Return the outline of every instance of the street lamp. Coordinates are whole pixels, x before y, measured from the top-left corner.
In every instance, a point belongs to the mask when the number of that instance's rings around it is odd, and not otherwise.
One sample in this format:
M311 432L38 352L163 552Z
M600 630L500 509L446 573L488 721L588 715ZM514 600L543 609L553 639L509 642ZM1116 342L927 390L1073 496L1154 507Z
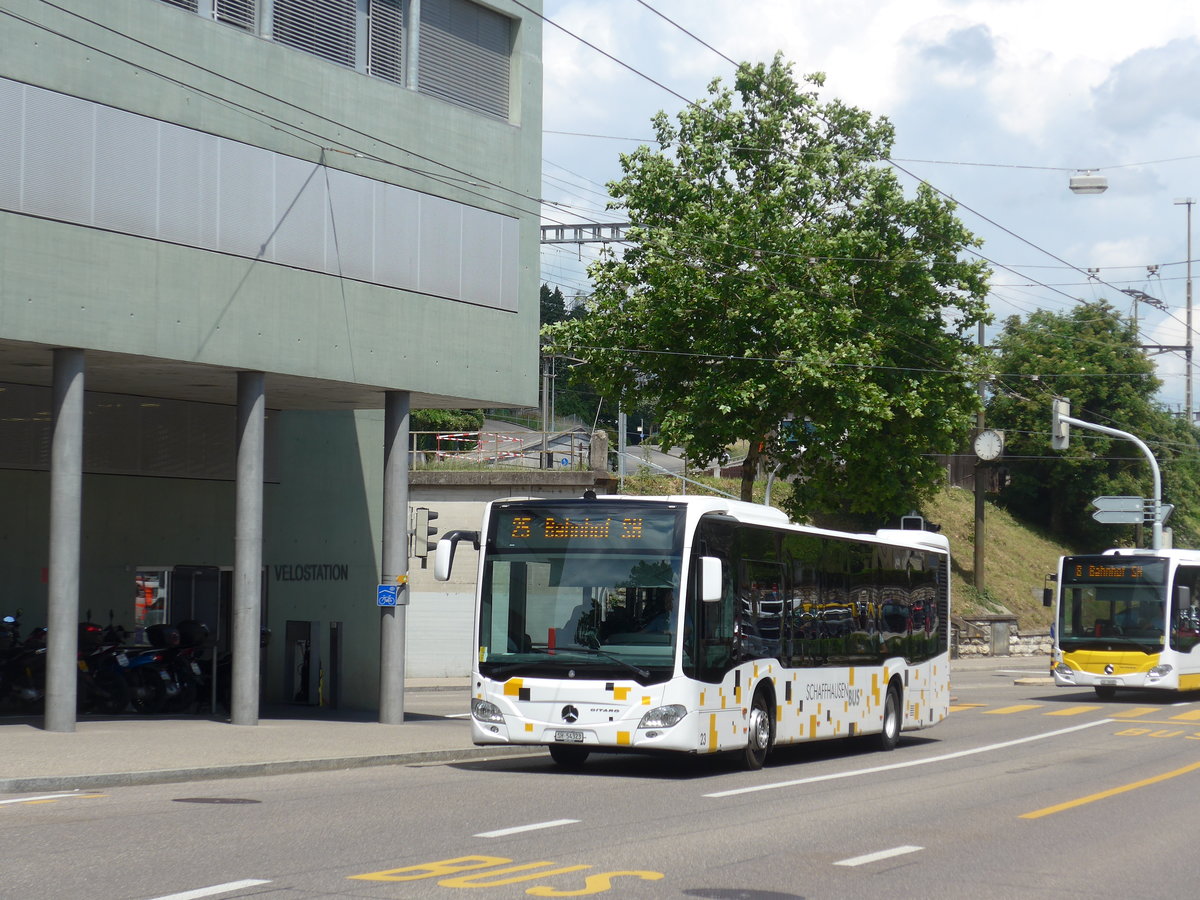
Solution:
M1174 205L1183 205L1187 206L1186 281L1186 329L1185 352L1186 376L1185 403L1187 412L1186 419L1189 425L1194 425L1193 412L1193 383L1192 360L1193 342L1192 319L1193 304L1192 299L1192 279L1191 264L1192 254L1191 229L1192 207L1196 200L1189 198L1175 199Z
M1100 194L1106 191L1108 186L1106 176L1093 174L1092 170L1084 170L1077 173L1070 178L1069 186L1071 191L1078 194Z

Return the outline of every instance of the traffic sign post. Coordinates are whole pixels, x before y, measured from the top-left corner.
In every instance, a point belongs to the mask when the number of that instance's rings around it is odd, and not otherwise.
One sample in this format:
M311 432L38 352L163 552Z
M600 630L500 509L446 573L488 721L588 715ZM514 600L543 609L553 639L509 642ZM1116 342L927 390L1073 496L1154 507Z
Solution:
M1096 509L1092 516L1096 521L1106 524L1140 524L1145 523L1161 525L1167 521L1174 509L1173 504L1167 504L1135 496L1103 496L1093 499L1092 504Z

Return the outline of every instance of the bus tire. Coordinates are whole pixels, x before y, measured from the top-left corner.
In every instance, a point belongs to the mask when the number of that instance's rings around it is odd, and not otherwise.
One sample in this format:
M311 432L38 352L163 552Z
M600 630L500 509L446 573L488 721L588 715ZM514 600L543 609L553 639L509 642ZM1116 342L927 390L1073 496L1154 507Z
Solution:
M550 744L549 749L551 757L558 766L568 769L577 769L582 767L591 752L586 748L575 745L561 744Z
M883 751L892 751L898 744L902 726L902 708L900 688L893 682L888 688L884 703L882 727L878 741L878 748Z
M744 765L749 770L758 770L762 768L773 744L772 711L764 691L760 690L755 693L749 713L747 725L747 743L744 753Z
M1116 688L1111 685L1095 685L1094 690L1098 699L1102 701L1110 701L1114 699L1116 694Z

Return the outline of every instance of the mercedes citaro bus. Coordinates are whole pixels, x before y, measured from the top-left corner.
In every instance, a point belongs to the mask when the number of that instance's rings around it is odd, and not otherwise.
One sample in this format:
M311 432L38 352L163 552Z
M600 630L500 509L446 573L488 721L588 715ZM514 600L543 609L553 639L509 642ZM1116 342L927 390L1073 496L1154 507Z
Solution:
M669 751L694 754L740 752L748 768L760 768L774 745L869 734L883 750L894 748L902 731L934 725L948 714L949 547L944 536L921 530L886 530L871 534L850 534L794 524L774 508L718 498L609 496L567 500L509 499L488 503L480 532L452 531L438 541L434 576L449 579L456 544L469 540L479 548L471 716L473 741L481 745L544 745L560 765L580 765L592 751Z
M1119 689L1191 690L1200 688L1200 613L1197 608L1200 573L1200 551L1178 549L1151 550L1113 549L1100 554L1062 557L1059 562L1052 671L1056 684L1070 687L1091 686L1101 699L1111 699Z

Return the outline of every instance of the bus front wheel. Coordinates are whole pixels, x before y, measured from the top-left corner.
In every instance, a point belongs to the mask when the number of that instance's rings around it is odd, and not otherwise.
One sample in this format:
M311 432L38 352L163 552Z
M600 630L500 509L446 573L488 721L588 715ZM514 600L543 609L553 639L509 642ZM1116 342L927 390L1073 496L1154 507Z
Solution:
M1104 701L1110 701L1114 699L1116 694L1116 687L1109 685L1094 685L1095 693L1098 699Z
M755 695L749 712L747 742L744 757L745 767L750 770L762 769L772 744L772 730L771 711L764 692L758 691Z
M885 751L892 751L898 744L902 723L902 712L900 691L893 683L888 689L885 699L883 710L882 730L879 737L879 749Z

